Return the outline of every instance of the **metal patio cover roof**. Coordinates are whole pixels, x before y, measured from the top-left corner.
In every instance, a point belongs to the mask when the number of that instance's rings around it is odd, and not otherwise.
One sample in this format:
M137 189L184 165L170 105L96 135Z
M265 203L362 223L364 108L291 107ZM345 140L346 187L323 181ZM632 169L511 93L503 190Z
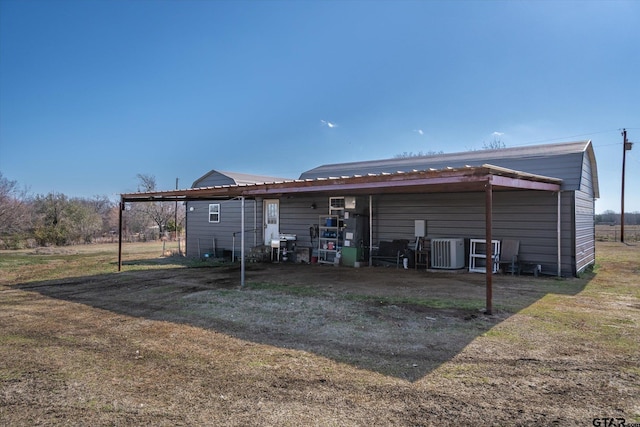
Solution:
M216 199L229 199L239 197L253 198L266 196L273 197L288 195L322 194L339 195L402 193L465 192L484 191L489 182L494 190L526 190L559 191L562 179L532 174L486 164L478 167L472 167L416 170L401 172L315 178L244 184L226 185L178 190L122 194L120 199L124 202L207 200Z

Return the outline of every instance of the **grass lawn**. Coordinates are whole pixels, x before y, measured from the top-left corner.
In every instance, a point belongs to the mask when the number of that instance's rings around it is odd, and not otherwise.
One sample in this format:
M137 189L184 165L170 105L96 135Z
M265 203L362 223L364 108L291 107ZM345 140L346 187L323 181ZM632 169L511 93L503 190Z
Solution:
M97 245L0 253L0 425L270 425L367 426L472 425L593 425L596 418L623 418L627 424L640 422L640 246L598 241L595 269L576 278L495 275L494 279L494 316L484 315L484 275L439 273L378 267L354 269L312 265L248 264L246 287L240 288L238 266L197 263L178 257L164 257L162 243L124 244L124 271L117 273L117 245Z

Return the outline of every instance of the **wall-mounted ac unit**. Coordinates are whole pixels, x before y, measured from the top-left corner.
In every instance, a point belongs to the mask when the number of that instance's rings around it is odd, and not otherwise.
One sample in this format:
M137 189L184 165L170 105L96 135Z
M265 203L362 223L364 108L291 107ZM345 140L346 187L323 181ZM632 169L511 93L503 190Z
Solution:
M438 269L457 269L464 268L465 264L464 243L464 239L460 238L440 238L440 239L431 239L431 268Z

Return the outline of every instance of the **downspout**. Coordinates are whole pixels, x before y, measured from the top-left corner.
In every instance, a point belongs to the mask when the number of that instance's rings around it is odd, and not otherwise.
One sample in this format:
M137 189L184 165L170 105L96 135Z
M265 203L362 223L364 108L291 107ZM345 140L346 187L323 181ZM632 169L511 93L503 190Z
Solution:
M372 267L373 265L372 247L373 237L373 226L372 195L369 195L369 266Z
M492 315L492 281L493 259L492 228L492 185L491 178L489 175L485 188L485 225L486 259L486 313L488 315Z
M245 282L245 196L240 196L241 202L241 288L244 288Z
M558 191L557 196L557 276L560 277L561 275L561 191Z
M253 199L254 215L254 228L253 232L254 238L254 242L253 246L256 247L257 245L257 235L258 231L257 222L257 202L256 198Z
M189 205L188 201L186 202L185 203L185 208L184 229L185 238L184 245L184 255L187 256L187 247L188 237L187 239L188 233L188 224L189 214L188 216L189 209Z

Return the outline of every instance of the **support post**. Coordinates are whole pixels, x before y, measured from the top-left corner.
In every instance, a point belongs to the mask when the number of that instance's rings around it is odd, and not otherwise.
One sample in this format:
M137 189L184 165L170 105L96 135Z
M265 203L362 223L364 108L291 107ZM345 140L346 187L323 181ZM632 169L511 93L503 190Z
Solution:
M486 313L488 315L492 315L492 282L493 260L492 231L492 186L491 179L489 176L485 189L485 230L486 252Z
M241 288L244 288L245 284L245 197L241 196L241 245Z
M121 201L119 205L119 227L118 254L118 272L120 272L122 268L122 241L123 223L123 219L124 203L121 199Z
M180 239L178 231L178 203L177 199L176 199L174 211L174 228L176 239L178 243L178 253L181 257L182 254L180 242ZM176 190L178 190L178 188L179 178L176 178Z
M369 195L369 267L373 267L373 261L372 263L373 257L372 253L373 233L373 217L372 212L373 214L372 205L372 195Z

